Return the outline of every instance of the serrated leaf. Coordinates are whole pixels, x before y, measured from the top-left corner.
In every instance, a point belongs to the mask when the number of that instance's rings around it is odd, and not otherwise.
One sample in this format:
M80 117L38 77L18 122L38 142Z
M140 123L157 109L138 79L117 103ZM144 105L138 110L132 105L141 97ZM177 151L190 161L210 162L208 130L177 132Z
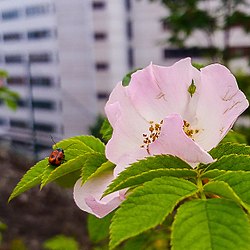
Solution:
M89 177L96 172L99 167L101 167L101 165L107 161L107 160L104 154L98 153L90 153L92 154L88 154L85 161L83 163L81 171L81 175L82 183L86 182Z
M222 250L231 249L244 250L249 249L250 241L250 226L248 218L244 212L235 202L222 199L209 199L207 200L192 200L181 205L177 212L172 231L172 250L179 250L187 249L198 250L204 249L208 250Z
M111 234L110 248L112 249L128 238L138 235L143 232L160 224L164 221L168 214L172 212L175 206L183 199L196 193L198 188L191 182L173 177L161 177L145 183L144 185L135 189L133 193L129 195L115 214L113 218L110 230Z
M87 223L88 231L89 236L91 241L97 243L109 237L109 227L111 223L111 220L113 216L113 213L108 214L108 215L101 219L89 214L88 217Z
M233 201L234 201L240 205L242 205L246 210L250 211L250 206L244 203L241 199L234 191L229 185L229 184L223 181L212 181L203 186L204 191L210 194L214 194L224 198L227 198Z
M248 146L244 144L232 143L231 142L227 143L220 144L215 148L214 148L209 152L214 159L218 159L226 155L234 154L243 155L249 155L250 153L250 146Z
M89 176L89 178L94 178L94 177L99 175L100 174L105 171L110 171L114 169L115 165L116 164L111 163L113 162L107 161L103 163L94 173Z
M243 155L229 154L231 155L227 155L220 158L216 161L212 163L207 167L206 171L212 170L214 169L232 171L250 171L250 156L248 155Z
M113 130L113 129L108 120L109 119L105 119L102 125L100 132L102 136L102 139L106 142L110 140L112 136Z
M192 170L191 166L177 157L169 155L156 155L158 156L148 157L147 158L134 163L129 167L119 174L119 175L112 183L109 187L107 191L107 193L111 191L112 190L119 190L117 189L120 184L123 185L122 183L132 177L139 176L143 173L146 172L159 169L167 169L172 170L177 169L181 170L182 169L188 170L188 169Z
M73 172L78 170L82 168L83 164L87 157L88 153L84 154L86 155L81 155L77 157L62 164L56 168L48 174L46 174L42 180L41 188L42 188L49 183L65 175Z
M39 185L42 179L43 174L48 164L48 160L46 157L45 159L39 162L29 169L25 174L20 181L16 186L12 192L9 198L9 201L16 197L22 193L37 185Z
M224 170L212 169L214 170L210 170L201 174L201 177L204 178L212 179L216 177L226 173L226 170Z
M68 149L69 153L71 149L75 150L76 149L82 151L82 153L90 152L94 152L105 153L105 146L99 139L92 136L83 135L81 136L77 136L62 140L54 145L54 148L59 147L65 150Z
M152 179L157 178L164 176L169 176L173 177L186 178L196 177L198 173L194 170L188 169L170 169L158 168L160 169L155 169L143 172L141 174L129 177L121 181L121 179L117 181L119 177L113 181L106 191L105 190L104 195L126 188L136 186L152 180Z
M235 131L232 130L231 129L223 139L221 142L221 143L225 143L229 142L238 143L247 144L247 139L245 135Z
M229 172L215 178L214 180L223 181L227 183L241 199L243 202L248 204L249 206L250 204L250 172Z

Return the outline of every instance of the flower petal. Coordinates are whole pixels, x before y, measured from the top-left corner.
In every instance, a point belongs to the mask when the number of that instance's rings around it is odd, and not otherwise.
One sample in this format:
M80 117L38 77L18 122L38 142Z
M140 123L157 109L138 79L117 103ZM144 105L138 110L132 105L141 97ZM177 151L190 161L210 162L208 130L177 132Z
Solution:
M115 192L106 196L101 199L103 193L107 188L107 187L111 182L114 179L112 171L108 171L102 173L98 176L91 179L82 185L81 184L81 178L77 181L74 187L74 199L77 205L80 209L92 214L97 217L101 218L105 216L112 211L118 207L124 198L119 192Z
M237 83L235 78L227 68L218 64L213 64L201 69L201 75L202 87L196 113L197 127L201 127L202 132L197 134L196 141L201 147L208 151L219 143L230 129L237 118L249 105L245 96L238 88Z
M150 144L149 150L151 155L168 154L176 156L180 158L188 163L193 167L199 163L209 163L213 162L213 158L196 143L192 139L187 136L183 130L183 121L179 114L173 114L168 116L164 119L163 124L161 129L161 133L159 137L154 143Z
M106 146L106 157L112 162L117 164L120 163L124 163L129 164L144 156L145 152L141 150L140 146L143 140L142 134L148 129L148 122L138 113L127 94L127 87L123 87L120 82L115 88L112 93L109 100L106 105L105 110L108 118L113 128L113 133L112 137L109 141Z
M163 67L152 64L142 70L136 72L132 75L130 85L129 83L128 90L129 96L133 104L138 112L149 121L159 121L170 114L177 113L181 115L184 119L188 119L187 115L189 110L194 110L192 103L196 103L200 86L200 72L192 66L190 57L182 60L169 67ZM196 91L192 99L188 89L193 79L196 86Z

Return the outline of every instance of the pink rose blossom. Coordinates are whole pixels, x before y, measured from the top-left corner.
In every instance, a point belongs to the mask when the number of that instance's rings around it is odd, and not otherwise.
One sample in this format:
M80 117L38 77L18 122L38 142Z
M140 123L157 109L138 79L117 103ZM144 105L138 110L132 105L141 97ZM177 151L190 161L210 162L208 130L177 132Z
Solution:
M188 163L193 167L200 163L209 163L213 161L208 151L217 145L224 137L231 128L237 118L248 106L248 102L245 96L238 88L235 78L227 68L219 64L213 64L198 70L192 66L190 58L186 58L169 67L164 67L151 64L147 67L134 73L131 78L129 86L124 87L120 81L112 92L105 108L108 119L113 128L113 135L106 147L106 157L116 165L114 172L89 181L82 186L78 182L75 187L74 194L77 205L82 209L101 218L119 206L124 198L118 191L100 200L103 193L106 188L116 176L132 163L149 156L164 154L168 154L177 156ZM193 82L196 91L191 92L189 87ZM94 189L88 188L94 183Z

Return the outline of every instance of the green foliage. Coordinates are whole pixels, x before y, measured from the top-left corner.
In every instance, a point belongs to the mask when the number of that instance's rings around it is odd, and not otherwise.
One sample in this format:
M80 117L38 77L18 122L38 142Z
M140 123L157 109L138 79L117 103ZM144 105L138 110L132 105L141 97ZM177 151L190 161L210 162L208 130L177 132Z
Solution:
M45 241L43 245L44 249L49 250L79 250L80 248L78 243L74 238L65 236L66 235L58 235Z
M99 163L102 158L101 162L107 161L104 154L105 148L103 143L98 139L94 137L90 136L76 136L71 138L63 140L54 145L54 149L59 147L64 149L65 155L65 161L61 165L57 167L50 165L47 157L32 167L26 173L14 189L12 193L9 198L9 201L23 193L31 188L40 184L42 188L49 183L53 181L59 181L62 177L66 179L73 174L76 173L75 178L72 184L76 183L76 180L80 178L80 174L85 166L85 162L91 158L93 155L98 156L92 159L92 163L96 165L95 161ZM91 170L85 171L92 174L97 167Z
M88 232L90 239L93 243L99 243L103 241L108 239L109 233L109 227L111 222L112 216L113 218L113 213L112 213L101 219L97 218L96 217L92 215L88 215L88 220L87 224L88 228Z
M128 86L130 82L132 74L139 70L143 69L142 68L138 68L134 70L125 75L122 81L122 85L124 86Z
M94 249L107 249L108 234L110 233L110 240L109 245L110 249L171 249L177 250L188 249L236 249L248 249L250 239L248 236L250 232L250 224L248 216L250 209L250 146L233 142L225 142L210 151L215 161L209 164L201 164L194 169L188 164L177 157L168 155L153 156L133 163L116 178L105 191L105 195L121 189L126 189L126 199L116 211L102 219L98 219L92 216L88 216L88 230ZM36 185L44 186L53 181L63 181L69 179L69 175L73 175L73 183L80 178L83 182L98 175L102 172L115 168L114 164L108 161L105 156L105 146L100 140L90 136L77 136L57 142L54 148L63 148L65 152L65 161L60 166L56 167L50 165L47 158L39 162L26 173L11 194L10 200ZM61 236L47 242L46 249L71 249L70 243L65 242Z
M3 86L1 87L0 88L0 100L2 100L5 104L8 107L13 110L16 110L17 108L17 101L19 100L19 96L18 93L15 92L4 86Z
M247 144L247 139L246 135L241 133L237 131L238 132L231 130L230 130L223 140L222 139L221 144L223 143L230 142L234 143Z
M172 177L163 177L159 178L156 178L146 183L141 187L135 189L128 199L123 202L119 210L114 215L110 230L111 234L110 248L112 249L125 240L131 237L139 234L162 223L168 215L172 212L174 208L179 202L188 197L194 195L197 191L197 187L192 183L188 181Z
M223 60L226 65L230 59L237 57L246 56L243 50L239 53L239 50L230 50L230 42L232 33L230 29L241 27L246 33L250 33L250 28L249 24L250 20L250 16L247 11L248 5L247 1L231 0L223 0L217 1L215 5L204 4L205 1L199 0L186 0L188 1L180 0L176 1L168 0L150 0L152 3L156 1L161 2L163 7L167 9L167 16L163 17L161 21L165 28L168 35L167 42L175 47L188 47L189 39L194 33L198 31L204 35L206 42L201 45L197 51L196 55L210 58L213 60ZM214 36L218 31L223 34L221 42L224 46L218 47ZM191 48L190 55L192 53L195 48ZM186 56L189 50L187 50Z
M165 176L182 177L189 177L196 176L196 172L191 169L190 165L189 165L180 159L176 157L168 155L157 155L159 156L149 157L144 160L139 161L134 163L128 168L122 172L120 174L112 183L106 191L105 194L107 194L121 189L138 185L142 184L147 181L149 181L157 177Z
M206 200L193 200L181 205L177 212L173 225L172 238L172 249L177 250L190 249L194 250L207 249L235 249L244 250L249 249L250 241L249 235L250 233L250 226L248 217L238 205L232 201L224 199L210 199Z
M110 140L112 136L113 130L113 129L110 124L108 120L109 119L105 119L103 123L101 128L100 133L102 135L102 139L106 142Z
M250 226L246 211L249 211L250 205L250 174L249 147L243 144L229 143L225 143L210 151L218 160L201 168L191 169L185 166L186 163L173 156L162 156L150 157L133 164L113 181L106 193L123 188L131 188L127 198L116 212L113 218L110 230L111 234L110 248L114 248L124 241L134 237L146 231L162 224L168 215L175 214L174 210L180 206L174 219L171 236L172 249L234 249L234 244L238 244L240 249L246 249L249 244L249 238L245 235L249 233ZM171 174L164 176L165 171L170 171ZM182 173L190 172L191 174L178 175ZM140 241L135 240L135 244L140 244ZM232 241L223 240L232 238ZM238 217L233 217L236 212ZM162 173L163 177L159 177Z

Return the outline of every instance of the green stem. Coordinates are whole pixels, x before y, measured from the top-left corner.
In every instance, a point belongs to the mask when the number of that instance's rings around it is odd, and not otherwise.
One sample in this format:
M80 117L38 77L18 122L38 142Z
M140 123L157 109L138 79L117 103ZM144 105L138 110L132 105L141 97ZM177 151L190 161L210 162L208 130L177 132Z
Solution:
M204 193L203 189L203 185L202 181L200 177L200 175L198 172L197 180L197 184L201 199L204 199L202 200L206 199L205 193Z

